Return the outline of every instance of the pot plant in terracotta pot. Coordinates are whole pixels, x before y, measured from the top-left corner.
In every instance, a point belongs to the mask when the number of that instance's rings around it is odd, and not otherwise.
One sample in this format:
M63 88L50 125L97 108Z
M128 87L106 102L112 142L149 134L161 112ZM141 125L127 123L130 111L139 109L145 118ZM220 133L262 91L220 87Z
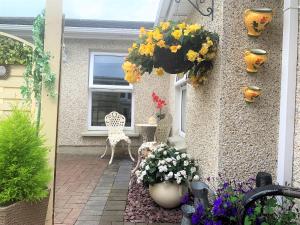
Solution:
M0 210L0 225L44 225L48 206L48 198L49 192L47 186L52 177L48 165L47 155L48 151L44 144L45 140L37 131L36 124L31 119L29 113L16 109L11 114L0 121Z
M188 156L186 153L182 153L178 151L174 148L164 144L158 146L153 152L149 154L147 158L141 162L139 170L136 171L137 178L137 182L141 183L142 182L145 186L149 186L150 195L157 204L165 208L174 208L180 205L180 202L183 195L183 188L184 184L192 178L196 173L197 169L193 161Z
M128 49L129 53L123 65L123 69L125 73L125 79L130 83L138 82L145 73L150 73L154 70L156 75L161 76L166 72L172 74L188 73L188 80L193 86L197 86L205 81L206 77L213 66L213 61L216 55L219 38L217 34L208 31L198 24L190 24L170 21L168 22L162 22L152 30L147 30L142 27L140 31L139 39Z

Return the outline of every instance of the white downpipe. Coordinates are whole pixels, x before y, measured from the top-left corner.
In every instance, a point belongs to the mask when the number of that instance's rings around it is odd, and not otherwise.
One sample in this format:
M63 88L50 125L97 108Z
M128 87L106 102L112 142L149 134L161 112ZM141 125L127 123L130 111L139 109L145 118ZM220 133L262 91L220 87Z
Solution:
M278 149L277 183L284 185L284 184L292 184L293 164L294 136L295 114L296 81L297 67L297 50L298 46L297 42L298 38L298 0L285 0L284 3L283 28L282 70L281 77L281 85L280 108L279 140Z

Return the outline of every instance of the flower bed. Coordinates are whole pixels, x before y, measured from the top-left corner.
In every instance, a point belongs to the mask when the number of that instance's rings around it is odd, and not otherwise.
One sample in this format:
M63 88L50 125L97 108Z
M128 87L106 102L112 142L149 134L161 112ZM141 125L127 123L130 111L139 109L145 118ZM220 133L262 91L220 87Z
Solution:
M172 209L165 209L157 205L152 199L149 194L149 190L142 185L143 184L138 184L135 176L132 176L130 183L129 191L128 196L127 203L124 215L124 221L129 222L152 223L180 223L181 217L182 219L182 214L180 208Z

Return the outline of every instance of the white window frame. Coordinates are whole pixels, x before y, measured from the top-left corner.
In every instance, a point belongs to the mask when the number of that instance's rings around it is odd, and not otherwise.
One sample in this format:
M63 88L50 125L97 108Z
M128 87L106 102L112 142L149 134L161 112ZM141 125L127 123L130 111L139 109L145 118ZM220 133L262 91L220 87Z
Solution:
M175 89L175 107L176 115L174 115L178 118L176 119L177 123L175 125L178 130L178 132L179 136L184 137L185 137L185 132L182 131L182 125L181 127L182 121L182 114L181 110L182 104L182 94L183 90L187 90L187 75L185 74L181 79L177 80L177 76L175 77L175 81L174 85Z
M133 85L129 84L128 86L114 85L94 85L93 82L94 61L94 57L97 56L105 55L112 56L121 56L123 57L128 55L124 53L101 52L97 52L93 51L95 52L90 52L89 59L90 62L89 67L89 85L88 89L89 89L88 110L88 130L92 130L107 131L107 130L106 126L92 126L92 120L91 122L92 116L92 93L95 92L120 92L131 93L132 98L131 99L131 125L129 126L125 126L124 130L127 130L132 131L134 128L134 102Z

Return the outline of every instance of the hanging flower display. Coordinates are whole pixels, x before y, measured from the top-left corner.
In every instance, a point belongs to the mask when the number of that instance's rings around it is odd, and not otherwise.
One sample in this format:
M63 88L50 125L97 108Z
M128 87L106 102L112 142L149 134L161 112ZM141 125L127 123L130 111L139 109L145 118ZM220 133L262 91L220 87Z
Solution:
M134 83L139 81L144 73L152 73L154 70L154 74L158 76L163 76L165 72L172 74L176 74L187 73L188 80L194 87L205 81L209 71L213 68L213 60L216 56L217 49L219 38L217 34L208 31L198 24L190 24L174 22L170 21L171 22L161 22L160 25L151 30L146 30L143 26L140 30L139 38L128 50L129 53L122 67L125 73L125 79L130 83Z

